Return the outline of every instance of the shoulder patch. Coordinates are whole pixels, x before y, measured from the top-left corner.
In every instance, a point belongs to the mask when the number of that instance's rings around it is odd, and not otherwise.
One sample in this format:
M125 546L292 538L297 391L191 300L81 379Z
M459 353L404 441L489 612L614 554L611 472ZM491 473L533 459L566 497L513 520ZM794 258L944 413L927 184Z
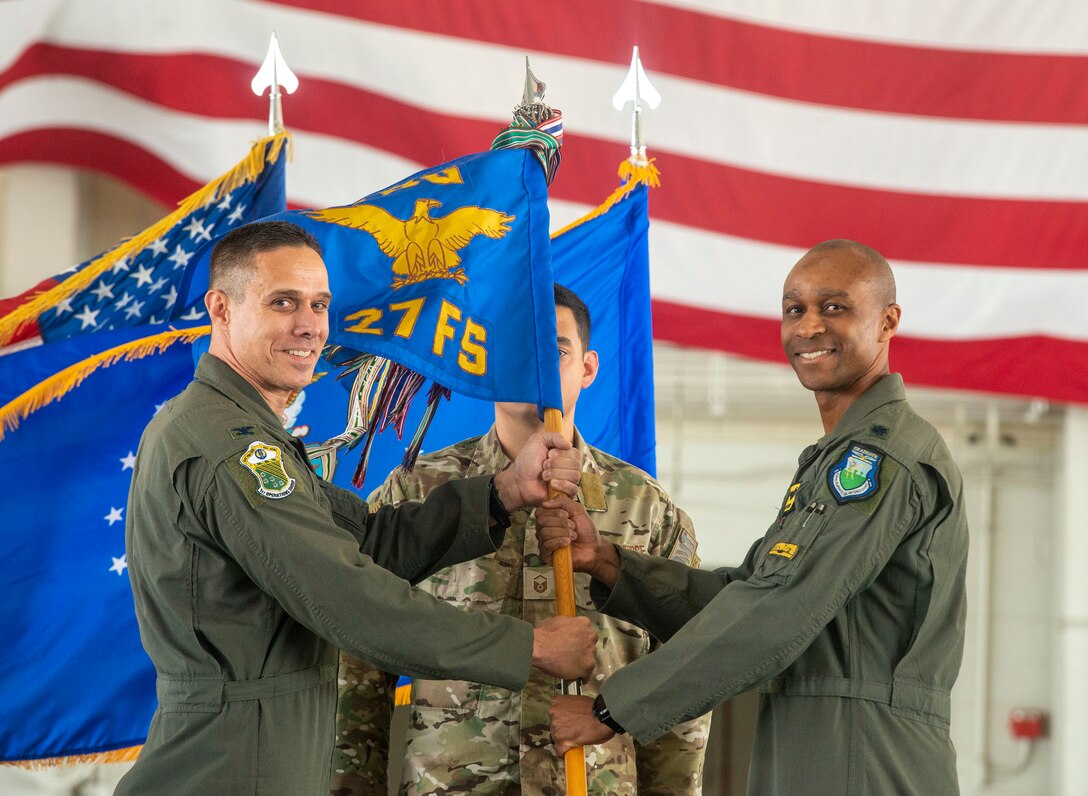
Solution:
M691 567L698 567L698 561L697 550L698 544L693 534L685 528L681 532L668 555L669 560L677 561Z
M254 436L256 432L256 427L252 425L234 427L229 430L230 435L232 439L241 439Z
M281 449L277 446L258 441L253 441L239 459L239 463L256 477L258 483L256 491L262 496L271 499L280 499L289 495L295 490L296 480L288 475L285 468Z
M863 500L877 493L880 488L880 474L881 464L885 457L884 453L873 448L852 442L844 455L829 471L828 480L831 493L840 505L851 502Z

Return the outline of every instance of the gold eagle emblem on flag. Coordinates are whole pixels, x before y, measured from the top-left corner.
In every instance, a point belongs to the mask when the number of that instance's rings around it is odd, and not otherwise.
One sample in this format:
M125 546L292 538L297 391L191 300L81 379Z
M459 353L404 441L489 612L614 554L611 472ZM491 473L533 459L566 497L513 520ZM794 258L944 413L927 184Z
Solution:
M395 289L430 279L441 278L455 279L461 285L469 281L461 265L462 259L458 253L476 236L481 234L493 239L502 239L516 218L501 211L477 206L463 206L441 217L431 217L431 210L442 206L438 200L427 198L416 199L413 215L401 220L379 206L365 204L311 211L305 214L317 220L366 231L372 235L383 253L392 258L393 281L391 286Z

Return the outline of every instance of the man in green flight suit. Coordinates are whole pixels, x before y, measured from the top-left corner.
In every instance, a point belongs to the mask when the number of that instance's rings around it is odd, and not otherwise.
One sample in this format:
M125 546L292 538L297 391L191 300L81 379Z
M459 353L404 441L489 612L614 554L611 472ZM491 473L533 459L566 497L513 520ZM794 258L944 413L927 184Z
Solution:
M557 687L554 679L535 673L520 692L459 680L415 681L411 688L411 704L400 790L401 796L433 796L446 793L548 795L564 781L563 761L551 749L548 711ZM689 518L647 473L585 443L574 424L580 392L592 384L598 373L598 354L590 348L591 318L587 305L567 287L554 285L564 436L582 452L583 467L579 499L612 543L697 566L695 533ZM459 608L514 615L536 625L555 615L554 571L543 563L536 545L534 512L516 511L498 552L442 570L420 583L420 588ZM619 735L587 754L588 794L701 794L701 775L710 721L709 715L681 724L645 746ZM340 693L330 796L357 796L387 792L386 771L391 709L385 674L345 653L340 658ZM543 424L534 404L496 403L494 424L485 436L468 439L420 458L410 473L397 468L368 499L373 506L422 500L447 481L505 469ZM590 616L600 637L595 675L583 686L583 693L597 694L597 682L658 646L643 629L596 612L589 598L589 576L577 574L574 581L579 612Z
M621 670L602 684L598 698L558 697L551 710L553 736L559 753L574 745L593 744L624 730L644 742L750 688L760 686L760 707L748 785L749 794L817 795L958 794L955 754L949 735L950 693L961 663L964 635L967 534L960 475L939 434L907 405L900 375L889 373L888 348L901 319L891 269L876 251L851 241L833 240L814 247L789 271L782 301L782 345L803 386L814 391L826 435L804 451L775 521L738 567L705 572L623 550L605 542L576 502L560 497L537 511L542 551L549 556L559 545L570 545L576 569L593 575L592 596L603 612L641 624L665 642L659 650Z
M257 222L229 232L214 248L206 303L212 323L211 343L187 389L164 407L145 430L137 457L127 513L126 547L141 639L156 667L159 704L138 762L119 784L116 794L326 794L335 710L337 648L420 678L468 677L514 689L524 686L533 664L559 677L583 677L594 667L596 634L585 617L559 619L537 629L512 617L458 611L409 586L445 566L492 552L504 529L494 518L546 498L548 484L567 494L576 493L581 458L560 435L537 435L507 472L452 482L425 503L370 513L364 501L315 477L301 444L285 432L281 418L291 393L308 385L328 333L329 285L318 242L298 226L284 222Z

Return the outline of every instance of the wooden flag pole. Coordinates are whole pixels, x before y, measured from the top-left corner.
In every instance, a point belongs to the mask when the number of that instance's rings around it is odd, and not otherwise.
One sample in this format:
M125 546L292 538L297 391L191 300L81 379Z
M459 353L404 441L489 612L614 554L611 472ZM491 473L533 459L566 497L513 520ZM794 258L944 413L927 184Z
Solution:
M553 564L555 576L556 608L558 616L573 617L577 615L575 596L571 552L567 546L556 550L553 556ZM576 747L567 751L564 756L566 788L567 796L587 796L587 776L584 747ZM545 431L563 433L562 413L559 409L545 408L544 413ZM581 691L580 680L569 681L563 680L562 685L562 693L570 695L579 695ZM549 487L549 495L553 497L559 494Z

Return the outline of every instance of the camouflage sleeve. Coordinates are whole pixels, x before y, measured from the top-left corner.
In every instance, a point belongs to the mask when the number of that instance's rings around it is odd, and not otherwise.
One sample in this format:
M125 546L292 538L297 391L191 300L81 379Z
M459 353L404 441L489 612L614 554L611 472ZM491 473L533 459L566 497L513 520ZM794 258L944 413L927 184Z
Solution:
M702 774L712 714L708 714L680 724L647 745L636 744L638 793L653 796L676 796L680 794L694 795L702 793ZM663 494L663 504L659 522L651 533L650 554L672 559L693 567L699 566L695 533L690 517ZM657 649L662 644L651 636L650 651Z
M420 487L418 478L414 472L407 472L398 467L391 472L379 487L374 490L367 499L371 512L376 511L381 505L391 505L396 506L405 501L418 501L423 500L425 496Z
M377 667L342 651L339 663L338 696L330 793L339 796L362 796L366 794L384 794L388 791L387 778L390 744L390 728L394 706L395 674L388 674ZM412 497L415 479L398 468L367 498L371 512L383 505L398 505L403 501L422 498L422 494Z
M651 532L650 546L647 552L651 555L661 556L697 568L701 565L697 552L698 545L693 524L689 516L662 493L662 507L659 520Z
M677 725L655 740L645 745L636 743L636 763L638 782L638 794L654 796L678 796L685 793L694 796L702 793L702 774L712 715L708 713L703 716Z
M366 794L384 794L388 791L387 781L393 701L393 686L394 678L372 665L341 651L339 664L338 693L330 791L338 796L362 796Z

